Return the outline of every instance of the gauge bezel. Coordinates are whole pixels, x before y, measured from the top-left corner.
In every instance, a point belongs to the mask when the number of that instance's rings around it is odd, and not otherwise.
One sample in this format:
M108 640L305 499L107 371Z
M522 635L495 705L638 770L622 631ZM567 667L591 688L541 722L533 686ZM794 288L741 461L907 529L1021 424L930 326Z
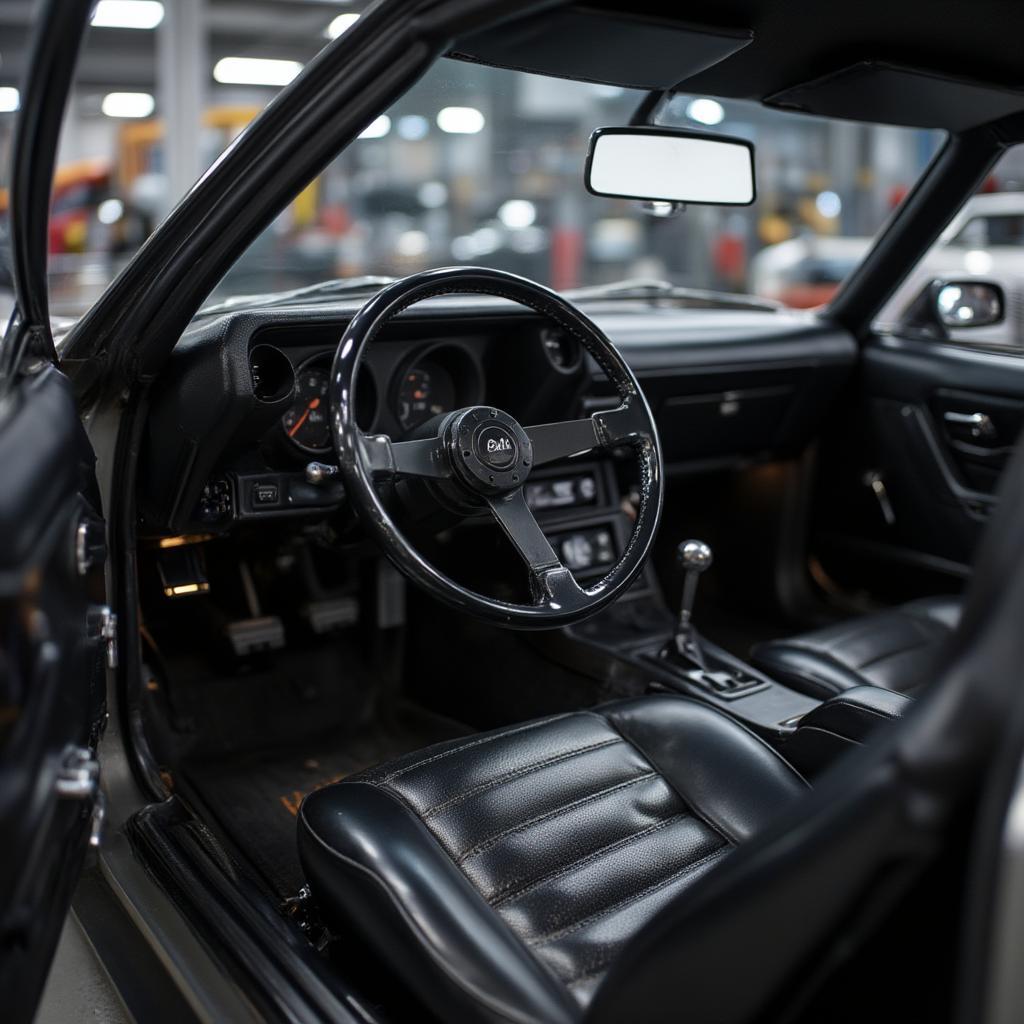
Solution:
M389 415L404 433L415 431L417 427L408 427L402 423L398 409L400 392L405 376L411 371L419 368L424 361L432 361L443 369L451 376L454 387L454 405L452 411L481 403L484 389L483 372L475 357L463 346L446 341L441 341L421 347L400 363L393 375L389 392Z
M329 401L330 367L331 354L326 352L313 355L305 360L295 368L295 386L293 397L297 391L300 377L311 368L319 369L323 373L329 389L325 394L325 401ZM290 406L277 422L287 442L302 451L312 454L323 454L332 450L333 444L328 431L328 443L322 447L309 446L289 436L284 421L284 416L292 410Z

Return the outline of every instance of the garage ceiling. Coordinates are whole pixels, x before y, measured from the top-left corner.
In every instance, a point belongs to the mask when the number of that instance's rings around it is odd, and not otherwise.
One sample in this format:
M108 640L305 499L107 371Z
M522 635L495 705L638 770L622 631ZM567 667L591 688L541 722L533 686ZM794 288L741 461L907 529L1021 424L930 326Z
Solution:
M273 57L307 62L327 41L322 33L338 13L360 10L364 4L298 0L207 0L205 19L208 31L211 77L214 62L224 56ZM156 31L91 28L83 50L75 82L90 89L129 88L152 92L156 87ZM1 0L0 5L0 85L18 86L23 76L28 55L30 31L36 4L30 0Z

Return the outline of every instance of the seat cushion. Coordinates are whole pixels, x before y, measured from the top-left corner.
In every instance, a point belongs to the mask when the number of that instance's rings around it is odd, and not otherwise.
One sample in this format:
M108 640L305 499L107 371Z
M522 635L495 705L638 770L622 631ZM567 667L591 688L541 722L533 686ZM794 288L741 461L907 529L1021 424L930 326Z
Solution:
M767 642L756 646L751 653L753 663L768 675L808 694L825 699L857 686L872 685L911 695L929 682L936 664L937 652L959 623L961 600L953 597L938 597L918 600L889 610L863 616L787 639Z
M426 1001L451 1008L442 1018L495 1021L568 1021L578 1019L617 951L663 906L676 898L807 788L800 776L760 739L718 711L684 698L658 695L610 704L594 710L557 716L432 747L310 794L299 815L299 851L314 897L334 929L364 936Z

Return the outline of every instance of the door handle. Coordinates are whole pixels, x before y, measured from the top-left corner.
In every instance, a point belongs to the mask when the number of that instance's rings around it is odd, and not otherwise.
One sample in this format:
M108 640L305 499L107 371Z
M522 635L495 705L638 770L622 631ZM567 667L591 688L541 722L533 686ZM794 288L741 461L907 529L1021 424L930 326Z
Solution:
M951 411L946 411L943 415L944 422L956 431L965 433L972 439L981 441L992 442L997 438L998 432L993 421L988 414L981 412L968 413Z

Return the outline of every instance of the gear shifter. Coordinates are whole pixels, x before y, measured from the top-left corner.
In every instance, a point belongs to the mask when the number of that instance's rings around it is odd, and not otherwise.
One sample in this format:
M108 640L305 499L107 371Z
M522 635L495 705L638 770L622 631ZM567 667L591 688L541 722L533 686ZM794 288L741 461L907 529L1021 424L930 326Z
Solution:
M677 550L677 557L685 573L680 613L675 633L671 643L677 655L691 660L700 668L706 667L701 649L699 637L692 623L693 611L700 576L713 564L713 554L710 546L700 540L690 539L681 543Z
M668 665L687 683L710 693L719 698L729 700L765 688L769 683L766 679L758 676L724 651L702 641L693 624L693 611L700 575L712 566L713 556L710 546L699 540L691 539L679 544L677 556L685 574L679 618L673 635L654 659L662 666Z

